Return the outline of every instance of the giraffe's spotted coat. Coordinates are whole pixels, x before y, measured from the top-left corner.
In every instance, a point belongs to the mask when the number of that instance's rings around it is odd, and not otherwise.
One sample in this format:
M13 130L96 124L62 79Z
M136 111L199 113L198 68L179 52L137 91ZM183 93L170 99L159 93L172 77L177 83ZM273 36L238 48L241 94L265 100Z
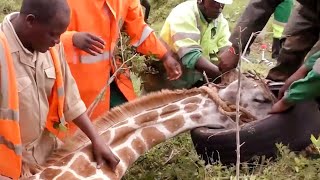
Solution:
M178 105L172 104L173 105L169 105L162 109L161 113L160 114L160 118L165 118L169 116L171 116L176 113L176 112L180 110L180 107Z
M69 156L59 156L59 161L53 161L50 163L57 162L53 165L51 164L43 171L30 178L31 179L75 179L86 180L101 179L120 180L126 171L136 160L139 156L154 146L182 132L202 126L209 126L221 128L229 127L233 127L234 123L231 119L220 114L216 105L209 97L209 96L198 89L193 90L173 91L164 91L160 93L152 95L136 102L132 102L120 108L116 108L100 120L106 121L106 124L113 124L109 122L119 122L111 127L106 125L104 126L104 122L99 122L96 127L103 138L110 146L112 150L121 160L114 173L108 166L104 166L100 169L95 169L97 163L93 162L92 150L87 139L85 144ZM245 98L253 100L252 96L259 93L258 88L254 87L251 89L246 89L241 97L241 102L247 104L249 109L251 105ZM234 82L234 86L221 91L220 97L226 101L233 100L236 94L236 87ZM63 148L62 152L67 151ZM262 107L259 109L267 109Z
M184 126L185 123L184 118L182 115L180 115L170 118L170 120L163 122L163 124L168 131L172 133L180 129Z

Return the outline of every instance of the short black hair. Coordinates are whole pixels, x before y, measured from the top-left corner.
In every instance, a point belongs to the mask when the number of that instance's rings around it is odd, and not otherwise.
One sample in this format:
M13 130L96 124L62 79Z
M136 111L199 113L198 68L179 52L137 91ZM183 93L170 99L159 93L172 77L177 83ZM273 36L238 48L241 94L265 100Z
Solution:
M68 4L66 0L23 0L22 5L20 11L20 13L25 15L32 14L35 16L37 21L41 23L49 23L51 19L55 17L57 13L70 13L70 10Z

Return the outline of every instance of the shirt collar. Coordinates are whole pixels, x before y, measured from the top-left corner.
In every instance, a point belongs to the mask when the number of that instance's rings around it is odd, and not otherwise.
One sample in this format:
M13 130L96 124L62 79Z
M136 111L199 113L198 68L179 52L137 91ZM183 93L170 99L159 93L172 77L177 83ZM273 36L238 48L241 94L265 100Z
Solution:
M16 18L19 14L17 11L6 16L5 17L3 22L1 26L2 30L6 36L8 43L10 47L10 51L11 53L19 51L23 51L23 53L27 54L32 56L34 54L25 48L17 35L11 22L12 19Z

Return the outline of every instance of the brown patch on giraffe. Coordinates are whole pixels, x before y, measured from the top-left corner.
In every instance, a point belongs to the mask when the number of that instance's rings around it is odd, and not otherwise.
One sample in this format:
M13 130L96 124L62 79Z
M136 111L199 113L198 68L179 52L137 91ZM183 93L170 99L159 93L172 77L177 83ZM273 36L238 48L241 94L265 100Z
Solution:
M186 104L193 103L197 104L201 103L201 99L198 97L190 97L192 98L188 98L182 101L181 104Z
M136 129L135 129L131 127L122 127L115 130L115 135L116 135L112 141L111 143L112 147L113 147L122 143L126 140L126 136L127 137L133 133Z
M108 177L112 180L114 179L118 179L120 178L116 178L116 173L112 171L112 170L108 164L106 163L104 163L104 164L101 168L102 173ZM116 169L120 169L118 168L122 166L117 166Z
M149 149L155 145L165 140L166 139L165 135L156 128L154 127L147 127L142 130L141 134L147 145L148 149Z
M242 107L247 108L249 106L248 103L246 103L242 105L244 106Z
M41 172L40 179L52 179L58 175L58 174L62 172L62 170L58 169L54 169L49 168L45 169L42 173Z
M109 142L109 141L111 137L111 132L108 130L102 134L101 137L104 141Z
M137 138L133 140L131 144L132 148L139 154L142 154L147 150L145 145L143 141L139 138Z
M220 115L220 119L224 121L227 121L228 119L228 117L224 115Z
M190 119L196 123L198 124L202 123L202 118L201 114L197 114L199 113L190 115Z
M58 161L56 161L58 162L54 164L57 166L64 166L73 158L74 154L70 154L72 155L69 155L66 157Z
M213 101L207 100L206 100L203 106L205 107L209 107L212 102Z
M92 166L89 161L85 160L87 159L81 155L72 163L73 164L69 167L77 174L78 174L83 177L88 177L94 175L96 172L96 167Z
M149 111L151 112L147 112L136 117L135 120L136 123L135 124L139 125L147 123L154 121L156 121L159 117L159 115L157 111Z
M128 147L125 147L117 151L118 156L121 157L122 162L126 164L128 166L132 164L136 159L137 158L133 150Z
M199 106L196 104L193 103L185 105L184 110L188 113L193 112L197 110Z
M180 110L180 107L177 105L172 105L174 104L167 106L164 108L162 110L160 114L160 117L163 118L167 117L175 113Z
M166 128L166 129L172 133L178 130L183 127L185 123L184 119L182 115L178 115L180 116L176 116L167 121L163 122L163 124Z
M77 180L79 179L75 177L72 173L67 171L68 172L63 173L60 177L57 178L57 180Z

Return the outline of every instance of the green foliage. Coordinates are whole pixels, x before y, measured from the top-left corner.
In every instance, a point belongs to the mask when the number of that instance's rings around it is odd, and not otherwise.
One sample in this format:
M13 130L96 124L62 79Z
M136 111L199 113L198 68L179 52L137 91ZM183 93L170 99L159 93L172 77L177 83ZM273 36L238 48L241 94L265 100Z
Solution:
M320 155L320 136L317 140L314 136L315 135L311 135L311 141L317 150Z
M147 180L159 179L172 180L212 180L235 179L235 166L226 166L218 163L213 165L205 165L203 161L199 159L195 151L189 133L184 133L168 141L153 148L144 155L140 157L124 176L123 180L132 180L136 179ZM308 158L290 151L287 146L281 144L277 144L278 152L279 150L278 156L275 160L256 157L252 163L243 163L241 166L241 179L256 180L265 180L274 179L279 180L292 179L296 180L305 179L315 180L320 178L320 159L314 159Z
M12 12L17 11L19 10L20 6L20 4L22 0L1 0L0 3L0 19L1 21L4 17L6 15Z

